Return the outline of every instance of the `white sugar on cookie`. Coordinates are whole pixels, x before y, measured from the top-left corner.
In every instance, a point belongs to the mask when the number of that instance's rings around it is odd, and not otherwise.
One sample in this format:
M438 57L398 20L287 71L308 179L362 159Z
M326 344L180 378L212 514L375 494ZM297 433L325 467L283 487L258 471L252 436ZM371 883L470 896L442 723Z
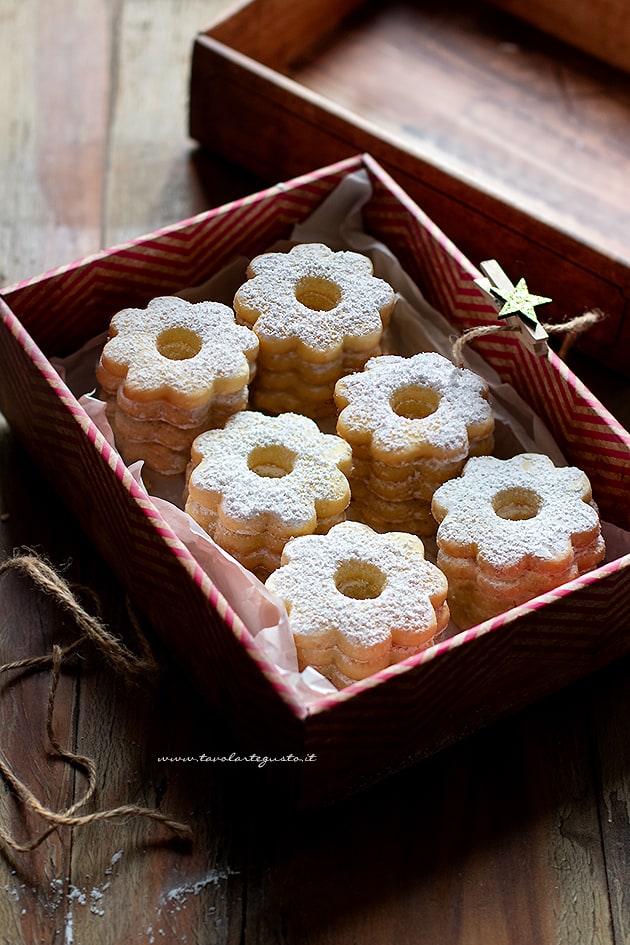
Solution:
M461 476L442 485L433 495L432 510L437 522L438 564L449 578L449 601L454 620L462 630L556 587L594 567L602 560L605 552L598 512L593 502L590 484L586 474L575 467L556 467L546 454L524 453L506 460L488 456L470 458Z
M425 559L424 547L419 537L403 532L378 533L361 523L347 521L332 528L326 535L298 537L288 542L283 551L280 567L267 579L266 586L285 603L301 669L311 664L338 686L367 677L385 666L419 652L435 641L448 624L447 583L444 573Z
M149 467L165 475L181 474L187 465L191 442L201 430L224 423L227 417L248 405L248 384L254 375L258 344L256 336L247 327L237 324L232 310L223 304L211 302L191 303L177 297L154 298L145 309L127 308L117 313L111 320L108 338L95 369L101 395L108 403L108 414L119 450L127 462L144 459Z

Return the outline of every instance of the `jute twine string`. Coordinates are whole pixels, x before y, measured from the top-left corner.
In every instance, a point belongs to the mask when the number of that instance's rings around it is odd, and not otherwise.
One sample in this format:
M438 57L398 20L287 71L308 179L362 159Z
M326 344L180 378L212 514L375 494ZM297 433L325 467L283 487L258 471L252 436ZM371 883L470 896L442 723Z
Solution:
M38 589L53 599L72 619L79 631L78 639L63 648L55 643L49 655L22 659L0 666L0 673L19 670L28 672L50 667L51 677L47 706L46 729L51 754L82 770L87 780L87 787L75 803L59 811L54 811L42 804L24 782L17 777L4 754L0 751L0 773L24 806L42 817L49 825L37 838L21 844L0 824L0 842L18 852L29 852L35 849L59 826L81 826L98 821L134 816L146 817L164 825L179 838L190 839L193 833L188 825L175 821L154 809L131 804L86 814L78 814L95 792L97 780L96 765L92 759L63 748L54 734L53 721L55 699L62 668L86 641L92 644L120 676L129 684L145 683L155 678L159 668L137 621L132 617L142 653L139 657L106 629L101 620L84 609L66 581L44 559L31 552L10 557L0 564L0 577L10 571L29 577Z
M600 310L594 309L561 323L541 323L547 334L564 334L565 338L558 353L561 358L565 357L570 347L578 335L606 317ZM466 330L453 341L452 355L454 363L461 368L464 364L463 352L466 345L481 337L500 332L514 330L504 323L497 321L496 324L482 325Z

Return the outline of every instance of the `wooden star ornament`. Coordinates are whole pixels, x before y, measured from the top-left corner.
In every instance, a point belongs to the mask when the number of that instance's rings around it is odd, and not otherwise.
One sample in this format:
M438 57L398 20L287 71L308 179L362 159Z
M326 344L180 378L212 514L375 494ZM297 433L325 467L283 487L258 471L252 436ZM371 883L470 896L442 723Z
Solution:
M513 313L523 317L532 324L539 323L535 307L553 301L549 298L531 294L524 278L521 278L517 284L507 291L505 287L493 286L494 293L504 300L504 304L496 316L501 319Z
M548 334L539 321L536 312L536 306L551 302L551 298L530 294L525 278L521 278L517 284L513 284L496 260L486 260L479 265L484 277L474 280L495 305L501 305L496 317L502 321L511 329L520 333L525 344L537 355L545 355L548 351Z

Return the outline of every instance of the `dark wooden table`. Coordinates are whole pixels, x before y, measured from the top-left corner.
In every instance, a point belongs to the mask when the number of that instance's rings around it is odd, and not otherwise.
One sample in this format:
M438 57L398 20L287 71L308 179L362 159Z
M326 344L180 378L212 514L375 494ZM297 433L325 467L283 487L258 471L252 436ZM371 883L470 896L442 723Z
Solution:
M158 654L165 668L154 686L130 686L87 647L60 674L52 727L60 744L95 761L96 789L82 814L130 804L151 808L191 826L194 839L181 843L164 824L138 815L58 828L30 853L0 848L0 941L11 945L117 943L312 943L336 945L420 942L443 945L580 945L630 942L630 660L625 660L329 810L304 815L282 809L256 766L163 762L159 759L232 749L223 721L212 716L166 653ZM186 137L186 83L191 39L226 3L207 0L4 0L0 5L0 282L5 285L258 188L258 183L220 161L197 153ZM122 590L3 422L0 426L0 551L3 558L28 546L64 576L89 610L97 598L108 627L134 645L135 627ZM8 671L0 679L0 752L40 801L56 811L70 806L87 787L84 772L51 755L45 726L51 673ZM0 663L43 654L73 638L72 620L50 597L36 590L28 578L11 571L0 576ZM0 790L0 826L21 844L37 836L46 825L4 782ZM574 354L576 369L627 424L629 384Z

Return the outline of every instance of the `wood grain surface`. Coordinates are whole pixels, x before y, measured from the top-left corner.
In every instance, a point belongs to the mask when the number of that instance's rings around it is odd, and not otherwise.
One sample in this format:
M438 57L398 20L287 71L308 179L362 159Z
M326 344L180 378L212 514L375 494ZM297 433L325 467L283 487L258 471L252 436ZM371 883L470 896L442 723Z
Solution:
M624 945L630 938L630 664L627 660L328 810L303 815L284 809L256 765L163 760L234 751L226 725L212 715L167 653L157 652L164 668L155 686L129 686L88 646L63 671L54 707L53 729L61 744L95 760L97 787L84 812L94 812L129 803L152 808L192 826L192 842L177 841L165 826L140 816L58 828L32 853L0 849L0 942L10 945L117 945L179 942L236 945L378 945L422 942L431 945ZM260 183L196 150L186 136L187 81L192 38L227 4L215 0L0 0L0 268L5 285L255 190ZM48 560L91 608L94 594L109 628L135 646L135 626L122 590L7 427L0 420L0 550L3 558L26 546ZM58 810L78 800L86 788L85 774L50 755L45 726L50 674L46 670L0 676L0 752L41 801ZM0 663L45 653L75 637L72 619L21 575L0 575ZM44 827L4 782L0 788L0 824L22 843ZM623 420L627 418L628 386L613 384L588 362L580 362L590 382Z

